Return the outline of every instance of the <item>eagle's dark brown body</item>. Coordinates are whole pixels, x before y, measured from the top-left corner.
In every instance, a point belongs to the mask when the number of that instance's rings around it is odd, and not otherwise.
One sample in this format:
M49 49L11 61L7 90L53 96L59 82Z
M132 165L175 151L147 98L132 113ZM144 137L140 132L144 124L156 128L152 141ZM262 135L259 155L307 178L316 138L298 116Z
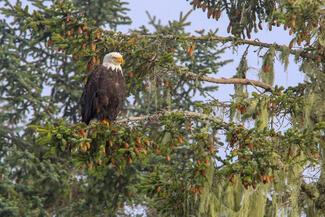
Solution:
M93 119L102 120L107 119L110 121L114 121L122 108L125 97L125 89L126 87L124 78L122 72L119 70L114 70L110 68L109 69L102 65L97 65L94 70L90 73L81 98L81 107L82 121L88 124Z

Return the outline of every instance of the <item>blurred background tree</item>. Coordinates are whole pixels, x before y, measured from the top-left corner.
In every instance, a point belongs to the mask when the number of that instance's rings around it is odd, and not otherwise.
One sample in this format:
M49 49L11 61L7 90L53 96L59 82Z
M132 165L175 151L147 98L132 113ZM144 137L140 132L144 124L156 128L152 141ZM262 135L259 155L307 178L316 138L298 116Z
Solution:
M228 37L219 36L216 31L199 31L194 34L185 31L190 13L180 15L180 19L163 26L155 17L149 15L149 25L155 29L151 31L145 26L125 34L116 31L116 26L130 24L131 20L127 15L128 7L126 2L117 0L103 1L59 1L31 0L24 4L20 1L6 1L1 1L1 19L0 82L0 159L0 216L127 216L138 210L147 216L324 216L325 204L325 179L324 132L325 126L324 77L324 13L322 1L244 1L196 0L188 2L196 9L202 9L210 19L219 19L222 15L229 18ZM79 100L87 73L91 70L94 64L100 64L103 54L116 50L124 54L127 62L123 67L127 82L129 95L124 111L119 120L110 127L94 122L87 126L80 122ZM274 62L278 58L287 68L291 54L295 57L295 62L306 76L306 81L294 87L285 88L274 86ZM273 26L282 26L289 30L292 40L288 46L264 43L263 39L251 40L252 31L259 31L266 23L271 31ZM227 78L215 78L222 66L232 63L222 55L228 49L236 49L240 47L244 48L235 76ZM259 80L247 79L248 63L248 53L253 53L257 49L261 62ZM235 85L231 102L218 101L218 85ZM320 168L320 177L308 182L304 178L305 170L312 167Z

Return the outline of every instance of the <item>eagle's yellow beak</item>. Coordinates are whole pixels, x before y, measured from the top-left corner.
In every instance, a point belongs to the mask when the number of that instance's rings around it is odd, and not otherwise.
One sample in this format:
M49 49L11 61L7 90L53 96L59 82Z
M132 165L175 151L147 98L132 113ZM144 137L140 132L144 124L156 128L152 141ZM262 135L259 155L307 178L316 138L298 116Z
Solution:
M123 57L118 57L115 59L118 64L124 64L125 61L124 61Z

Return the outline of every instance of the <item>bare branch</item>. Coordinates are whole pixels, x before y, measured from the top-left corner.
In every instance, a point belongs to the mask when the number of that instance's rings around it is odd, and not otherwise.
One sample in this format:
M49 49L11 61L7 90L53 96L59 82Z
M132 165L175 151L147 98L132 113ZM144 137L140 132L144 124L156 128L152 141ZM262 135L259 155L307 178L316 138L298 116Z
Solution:
M200 75L195 74L195 73L183 70L181 70L180 73L181 74L188 78L193 79L197 79L201 81L205 81L218 84L235 84L250 85L262 88L266 90L266 91L270 91L273 89L272 86L266 83L260 81L248 79L240 78L216 78Z

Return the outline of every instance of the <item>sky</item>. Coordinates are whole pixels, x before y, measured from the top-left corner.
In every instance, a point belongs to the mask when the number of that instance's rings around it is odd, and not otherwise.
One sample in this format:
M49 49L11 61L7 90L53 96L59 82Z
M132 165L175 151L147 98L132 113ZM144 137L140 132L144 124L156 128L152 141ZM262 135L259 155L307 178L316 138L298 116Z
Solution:
M132 20L131 28L136 28L142 25L146 25L148 22L148 18L146 14L146 11L160 19L163 23L167 24L169 20L178 19L181 11L185 13L193 9L189 2L191 2L190 1L183 0L124 0L129 3L128 7L130 10L128 13ZM191 14L189 20L192 24L187 30L193 32L199 29L206 29L206 30L218 28L221 35L228 35L226 31L228 24L228 19L222 19L218 21L211 19L207 19L206 13L205 13L200 9L195 9ZM281 27L273 29L276 30L271 32L266 29L260 33L256 34L252 34L253 38L255 36L263 38L263 41L271 43L276 41L277 43L284 44L289 44L291 39L286 31L283 31ZM123 26L118 30L125 32L131 27L128 26Z
M126 32L131 28L136 28L142 25L147 25L148 19L146 11L155 16L162 21L163 24L167 24L169 20L179 19L180 12L186 13L192 9L192 7L189 3L189 1L183 0L127 0L130 10L128 14L131 18L133 22L131 26L124 26L118 29L119 31ZM186 29L189 31L194 33L194 31L203 29L207 30L212 29L219 29L218 35L225 36L230 36L226 31L228 24L225 14L222 19L218 21L211 19L207 19L206 13L199 9L192 12L189 18L191 25ZM300 82L303 82L304 78L303 74L299 72L298 67L291 58L290 64L287 72L284 71L284 68L277 60L275 64L275 84L287 87L295 85ZM292 38L289 36L288 32L283 30L281 27L273 28L273 31L269 31L265 26L264 30L252 35L252 40L257 39L264 42L288 45ZM224 59L233 59L235 63L229 64L222 68L215 77L231 77L235 74L235 70L240 60L244 47L241 47L238 54L231 51L227 51L224 56ZM248 62L250 69L247 76L248 78L257 79L258 71L262 64L261 59L257 58L256 53L251 53L248 57ZM227 92L233 90L233 85L223 85L223 89ZM223 100L229 100L229 96L223 94Z

